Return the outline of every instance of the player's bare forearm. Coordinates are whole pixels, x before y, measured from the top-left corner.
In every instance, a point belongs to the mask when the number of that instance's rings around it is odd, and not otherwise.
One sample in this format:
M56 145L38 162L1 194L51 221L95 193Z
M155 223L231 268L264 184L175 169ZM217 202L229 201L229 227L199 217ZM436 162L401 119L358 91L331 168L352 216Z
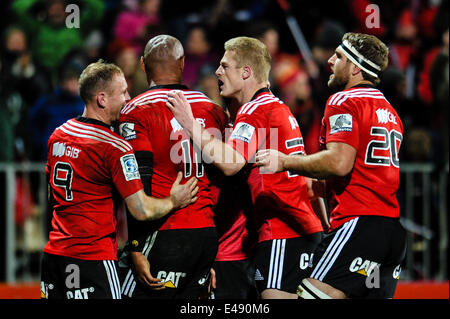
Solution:
M130 212L133 217L140 221L155 220L161 218L172 211L174 208L173 200L169 197L164 198L160 199L146 196L143 190L141 190L127 197L125 201Z
M304 176L321 179L329 177L335 175L335 171L332 164L332 159L326 151L321 152L306 156L302 155L294 155L286 156L283 160L282 165L284 170L288 170Z
M325 204L324 199L320 197L317 197L310 200L311 205L316 215L317 215L321 222L325 232L329 230L330 226L327 213Z
M169 197L163 198L158 198L147 196L143 189L127 197L125 201L131 213L136 219L141 221L146 220L154 220L159 219L170 213L172 210L185 207L190 204L195 202L197 199L196 195L198 194L197 178L192 178L182 185L180 183L182 179L182 173L180 172L172 186Z
M299 155L291 155L283 158L282 163L284 170L292 171L304 176L322 179L333 176L345 176L351 172L356 156L356 149L347 144L341 143L327 143L327 149L307 156Z
M202 152L202 154L205 158L205 162L214 164L217 167L226 175L234 175L244 166L246 162L242 155L237 152L228 145L217 139L205 129L195 119L192 113L192 109L181 91L175 91L168 92L168 100L166 104L182 127L191 138L193 142Z
M146 202L147 206L145 210L146 212L146 220L156 220L161 218L168 214L176 208L174 204L174 200L170 195L169 197L163 198L162 199L150 198L148 198L152 200Z
M225 175L230 176L235 174L241 170L245 166L246 162L244 157L235 150L229 145L216 138L210 134L207 130L201 128L202 130L201 137L202 135L201 141L196 142L194 139L194 144L201 143L202 147L202 154L205 162L211 163L221 170Z
M157 290L164 289L164 283L160 278L155 278L151 275L150 268L150 263L145 255L141 252L135 252L131 251L130 254L134 267L135 277L144 284L146 284L149 288Z

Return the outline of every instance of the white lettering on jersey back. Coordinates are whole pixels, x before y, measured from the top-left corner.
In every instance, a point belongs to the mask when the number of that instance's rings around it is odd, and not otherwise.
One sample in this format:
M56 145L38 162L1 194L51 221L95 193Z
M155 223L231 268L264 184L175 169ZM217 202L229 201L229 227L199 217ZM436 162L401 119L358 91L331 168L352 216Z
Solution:
M57 142L53 144L52 151L52 156L57 157L61 157L65 155L69 157L71 157L75 159L78 158L79 154L81 150L77 148L72 146L68 146L67 147L65 143Z
M378 109L376 112L378 119L378 123L386 124L389 122L396 124L397 124L396 117L396 116L387 109Z

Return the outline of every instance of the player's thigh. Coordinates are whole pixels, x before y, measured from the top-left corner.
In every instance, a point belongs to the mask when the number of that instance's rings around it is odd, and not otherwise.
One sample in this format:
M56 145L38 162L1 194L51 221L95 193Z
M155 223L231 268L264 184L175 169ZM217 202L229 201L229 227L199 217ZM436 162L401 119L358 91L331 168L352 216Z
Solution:
M385 273L391 265L395 264L394 268L400 264L404 254L404 237L400 230L398 221L389 218L377 216L361 216L351 220L332 232L325 235L314 255L312 269L310 277L325 283L343 292L350 298L366 298L373 293L372 289L376 289L378 281L382 279L381 272ZM381 288L375 293L379 296L383 295Z
M178 291L175 298L188 299L203 299L208 298L208 292L211 276L211 271L218 249L218 237L215 228L204 228L202 229L194 230L189 238L197 237L197 243L192 243L191 249L193 250L189 253L183 263L186 265L186 280ZM195 249L195 253L191 252ZM189 258L189 264L187 261Z
M65 277L64 273L65 271L63 265L60 260L59 256L43 253L41 261L41 298L46 299L65 299Z
M247 259L246 260L228 261L216 261L213 266L216 276L216 288L214 291L214 295L215 299L257 299L257 293L255 281L255 270L254 263Z
M117 270L117 262L112 260L101 260L97 261L83 260L67 257L48 254L44 254L42 262L41 289L41 297L49 299L120 299L120 285Z
M198 288L199 291L208 282L210 269L216 256L218 243L216 229L212 228L166 230L158 231L150 235L149 245L145 245L143 249L143 254L149 259L151 275L162 280L165 284L165 289L161 290L152 290L136 279L131 268L125 269L122 275L123 280L122 285L122 293L125 297L132 298L161 298L163 299L174 298L184 290Z
M278 239L262 242L257 245L255 256L255 280L259 293L267 289L275 289L285 291L291 293L295 293L298 285L302 279L307 277L309 270L308 266L314 252L322 237L322 233L319 232L296 238Z

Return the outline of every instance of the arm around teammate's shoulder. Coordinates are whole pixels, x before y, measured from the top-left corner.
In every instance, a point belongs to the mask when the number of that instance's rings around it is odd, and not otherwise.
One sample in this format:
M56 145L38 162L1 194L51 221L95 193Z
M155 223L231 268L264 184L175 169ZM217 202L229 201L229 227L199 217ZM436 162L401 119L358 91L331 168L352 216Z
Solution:
M164 198L157 198L146 195L143 189L125 198L126 204L132 216L138 220L142 221L147 220L155 220L163 217L175 209L184 208L197 200L196 196L198 192L197 180L195 177L190 179L184 184L180 184L182 177L182 173L180 172L172 186L169 196Z

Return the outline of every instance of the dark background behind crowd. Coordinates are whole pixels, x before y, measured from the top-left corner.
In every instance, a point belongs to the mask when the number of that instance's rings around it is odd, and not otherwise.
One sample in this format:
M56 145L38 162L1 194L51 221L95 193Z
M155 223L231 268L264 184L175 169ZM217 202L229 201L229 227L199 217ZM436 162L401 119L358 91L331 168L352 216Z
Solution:
M345 32L361 32L376 35L388 45L390 50L390 65L383 75L380 88L398 112L404 123L404 136L400 156L401 162L432 163L439 168L448 162L449 57L448 0L402 0L380 1L357 0L337 1L290 1L290 12L296 19L302 30L313 56L313 63L307 63L298 48L286 21L286 13L279 5L288 1L264 0L195 0L191 1L167 0L2 0L1 4L0 80L0 162L45 162L48 138L54 129L69 119L82 113L84 105L78 94L78 76L87 65L101 58L120 66L126 77L131 98L147 89L146 78L138 63L147 40L158 34L167 33L179 38L184 45L186 58L184 81L189 87L202 91L223 107L226 102L219 95L215 71L222 55L224 42L232 37L244 35L260 38L268 47L273 61L270 79L272 91L289 106L299 122L308 154L317 152L320 123L326 100L332 93L326 85L330 72L327 61L339 44ZM379 6L379 25L371 9L373 4ZM75 11L69 4L76 4L79 9L79 20L72 15Z

